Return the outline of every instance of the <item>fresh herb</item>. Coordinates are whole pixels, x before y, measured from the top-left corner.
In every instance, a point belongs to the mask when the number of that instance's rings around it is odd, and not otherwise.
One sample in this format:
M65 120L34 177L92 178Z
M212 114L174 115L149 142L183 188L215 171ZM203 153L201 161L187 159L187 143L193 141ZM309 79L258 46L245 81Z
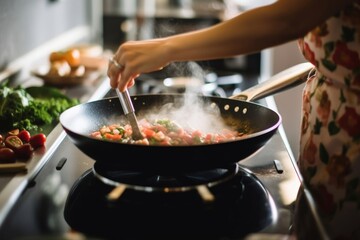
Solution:
M16 128L21 129L26 129L30 131L41 131L44 125L51 124L59 120L60 114L67 109L79 103L79 99L73 99L69 98L63 94L57 89L49 87L36 87L24 88L21 86L13 87L8 87L6 83L0 84L0 131L3 132Z

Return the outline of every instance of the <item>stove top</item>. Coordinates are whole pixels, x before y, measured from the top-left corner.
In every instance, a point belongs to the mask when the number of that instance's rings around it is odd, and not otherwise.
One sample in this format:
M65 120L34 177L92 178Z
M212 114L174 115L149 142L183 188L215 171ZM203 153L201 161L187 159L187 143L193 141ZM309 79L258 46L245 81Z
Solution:
M75 230L86 233L90 223L90 234L101 236L105 232L110 234L115 233L108 228L119 230L118 221L122 222L126 227L120 231L125 239L132 233L143 233L142 228L153 233L161 228L168 229L167 236L173 234L170 230L186 234L196 233L203 234L214 234L213 238L225 233L232 237L239 239L252 232L289 234L292 222L292 204L295 200L299 185L299 181L293 167L280 134L276 134L265 146L252 156L239 162L236 173L227 170L219 175L225 174L225 180L221 181L216 177L209 182L218 183L213 186L203 182L197 183L185 184L188 188L183 191L170 191L168 195L165 190L169 185L168 180L161 181L161 185L153 187L150 192L133 186L147 187L150 183L142 184L132 181L120 180L125 186L121 194L111 198L107 196L121 184L116 180L111 184L107 184L95 175L94 161L78 150L66 136L42 170L28 186L16 202L0 228L0 239L18 239L25 236L46 236L56 234L60 235ZM199 192L205 189L213 195L213 200L203 197ZM274 164L275 159L279 161L281 168L276 168ZM170 188L178 190L178 185L171 183ZM114 175L110 174L109 178L113 180ZM224 184L226 189L219 188ZM104 206L110 208L104 211Z
M139 239L146 236L155 236L162 239L182 239L188 236L197 236L209 239L217 239L225 237L236 238L242 237L249 233L261 230L275 222L277 218L277 211L273 199L261 182L251 172L235 164L232 169L219 169L211 171L186 174L177 178L160 176L145 175L136 173L121 172L114 178L123 180L115 188L124 187L123 193L115 198L108 196L115 190L113 186L97 176L99 168L86 171L75 183L72 187L66 201L64 215L66 222L76 231L85 233L89 236L107 239ZM203 197L202 191L206 191L214 197L211 198ZM203 180L211 177L212 180ZM217 179L212 179L215 175Z
M125 238L140 235L147 232L156 234L160 230L167 236L171 236L175 233L185 235L196 233L223 239L232 238L241 239L250 233L265 233L288 234L291 230L293 205L300 185L300 181L294 168L294 162L288 151L288 147L281 127L265 146L252 155L227 169L223 169L207 172L205 180L202 175L190 173L185 176L154 176L142 173L123 173L113 172L96 165L94 160L82 153L70 140L58 125L49 137L49 141L52 145L45 154L46 161L35 161L27 174L0 176L5 185L0 195L1 215L0 239L19 239L31 236L37 237L62 236L67 233L77 231L86 234L110 237L114 236L114 231ZM14 181L17 189L12 188Z

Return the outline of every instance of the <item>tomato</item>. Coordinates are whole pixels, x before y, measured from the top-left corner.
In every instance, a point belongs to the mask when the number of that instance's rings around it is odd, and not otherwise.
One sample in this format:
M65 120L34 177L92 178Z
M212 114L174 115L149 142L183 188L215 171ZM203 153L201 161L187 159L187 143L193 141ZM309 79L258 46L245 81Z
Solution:
M168 132L168 130L165 126L161 125L156 125L151 128L156 132L159 132L160 131L164 133Z
M207 143L211 143L213 138L213 134L208 133L208 135L207 133L204 139L204 142Z
M144 138L143 140L136 140L132 139L132 132L130 124L120 125L116 125L102 126L99 131L93 131L90 135L95 138L100 138L100 134L103 139L116 140L114 135L120 135L124 132L122 136L125 142L148 145L185 145L208 144L223 142L236 139L241 135L247 134L245 133L240 133L234 130L229 129L225 129L220 133L204 133L200 130L188 130L183 128L174 122L166 119L164 120L157 120L154 124L145 119L139 121L141 132Z
M115 140L113 141L120 140L122 137L122 135L118 134L105 133L104 136L106 139L111 140Z
M31 135L29 132L30 131L25 130L21 130L18 134L17 136L24 142L27 143L30 141Z
M33 152L33 149L30 143L26 143L20 146L20 147L16 149L15 154L18 158L27 159L28 159L32 156Z
M192 145L193 144L193 140L192 136L188 133L186 133L181 136L181 137L183 141L184 142L189 145Z
M156 134L154 130L147 128L143 128L142 131L143 135L144 133L146 138L150 138L152 137Z
M196 137L200 138L202 135L201 131L199 130L194 130L191 134L193 138L197 138Z
M2 147L4 148L0 148L0 163L12 163L16 161L15 153L12 149L7 147Z
M97 138L101 139L102 137L101 133L98 131L91 133L91 137Z
M5 146L13 150L15 150L20 147L20 146L24 144L23 143L21 139L20 138L16 136L11 135L7 137L6 136L5 142Z
M8 132L8 136L17 136L19 133L19 129L14 129Z
M29 142L34 149L38 148L39 147L44 146L46 141L46 135L42 133L37 133L39 134L36 134L32 136L31 137Z

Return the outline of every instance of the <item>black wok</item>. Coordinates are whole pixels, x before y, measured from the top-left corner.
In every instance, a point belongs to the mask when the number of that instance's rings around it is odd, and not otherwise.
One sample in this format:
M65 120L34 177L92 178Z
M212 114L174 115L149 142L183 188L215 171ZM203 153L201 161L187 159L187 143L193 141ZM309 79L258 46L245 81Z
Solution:
M250 90L229 98L202 96L198 95L197 98L209 104L216 104L219 108L223 119L229 120L239 128L250 131L245 137L238 140L212 144L181 146L154 146L120 143L101 140L90 137L90 133L102 126L112 124L115 118L125 118L118 98L114 97L99 100L77 105L63 112L60 117L60 123L70 139L79 149L99 164L122 170L159 172L166 173L205 170L221 167L237 162L246 158L258 151L276 132L281 123L281 116L276 112L260 104L248 101L269 95L286 88L293 84L302 83L307 77L312 65L303 62L276 75L264 83L268 86L265 90L261 86L265 84L259 84ZM176 103L184 99L184 94L151 94L131 96L137 115L149 109L158 108L167 103ZM247 95L249 92L252 96Z

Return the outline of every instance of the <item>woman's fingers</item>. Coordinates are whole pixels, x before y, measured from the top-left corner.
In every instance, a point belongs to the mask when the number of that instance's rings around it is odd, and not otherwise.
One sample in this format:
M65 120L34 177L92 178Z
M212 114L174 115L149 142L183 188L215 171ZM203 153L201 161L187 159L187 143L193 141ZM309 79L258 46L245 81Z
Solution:
M109 63L108 67L107 74L110 79L110 85L112 88L116 88L120 86L119 85L122 73L124 71L125 67L122 63L121 65L117 59L116 61L116 57L115 55L109 59Z
M122 92L126 90L126 88L132 87L135 83L135 79L142 73L147 73L160 70L164 67L169 64L166 59L162 57L162 42L157 40L151 41L129 41L120 45L113 58L109 61L108 75L110 79L110 84L112 88L117 88Z

